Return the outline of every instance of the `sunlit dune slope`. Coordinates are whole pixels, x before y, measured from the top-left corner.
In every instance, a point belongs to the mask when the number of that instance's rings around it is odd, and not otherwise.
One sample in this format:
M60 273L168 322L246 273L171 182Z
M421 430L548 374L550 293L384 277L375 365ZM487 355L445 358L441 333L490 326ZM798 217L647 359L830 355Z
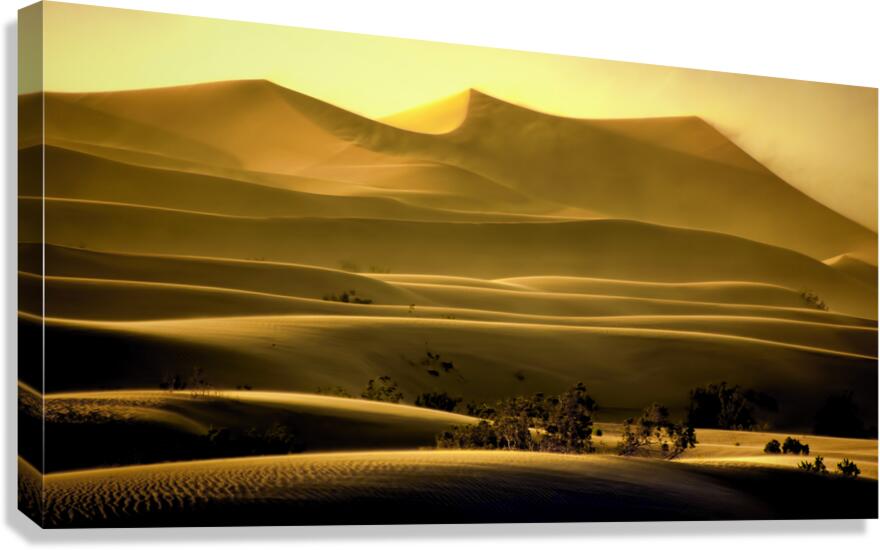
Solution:
M249 182L227 179L175 170L147 168L113 161L48 145L45 149L33 147L22 150L20 160L25 175L33 177L23 179L22 195L40 196L43 183L38 165L46 161L46 195L52 197L95 200L244 216L289 216L368 217L419 220L492 220L493 216L421 208L403 204L391 198L322 195L282 189ZM497 214L494 219L504 219Z
M782 518L789 517L870 517L876 513L876 481L826 478L793 471L725 469L682 465L665 462L597 456L574 456L486 451L413 451L265 457L179 463L45 475L46 527L254 524L483 522L488 521L573 521ZM20 464L20 472L34 478L37 472ZM802 499L801 495L822 496L818 499Z
M45 461L46 472L119 464L155 462L201 458L199 445L206 446L209 429L223 429L241 433L251 430L261 431L280 424L290 429L303 452L354 449L409 449L434 445L437 434L455 425L475 423L476 419L456 414L411 406L321 395L223 389L207 395L194 395L187 391L137 390L48 394L42 405L45 409L45 439L48 450ZM37 405L28 415L38 420L40 409Z
M731 281L696 282L690 283L660 283L644 281L634 281L571 277L538 276L496 280L498 284L513 285L538 291L565 293L613 295L634 297L721 303L748 304L756 304L786 307L803 307L805 303L800 293L795 290L774 285Z
M40 273L43 257L48 276L108 279L176 284L241 290L266 294L320 299L329 294L339 294L353 289L378 303L403 305L413 303L415 296L410 292L379 280L344 271L296 264L198 257L160 256L110 253L48 245L44 248L36 244L20 244L20 270L31 273Z
M103 158L53 146L42 148L36 146L21 150L19 160L24 175L20 195L40 196L45 182L45 194L50 197L93 200L170 208L218 214L265 217L302 216L333 217L356 217L436 221L488 221L523 220L529 217L497 213L471 213L421 207L405 204L392 197L370 196L367 191L358 196L308 193L264 185L252 182L208 176L179 170L149 168L108 160ZM45 162L47 167L44 183L40 166ZM379 190L372 195L383 195Z
M43 279L27 273L20 273L20 287L23 291L18 310L38 317L43 314L41 297L45 291L47 316L57 318L118 321L271 315L318 315L442 319L565 326L642 328L739 336L868 356L877 355L877 331L875 327L860 325L861 320L817 312L813 315L807 310L760 309L709 304L673 303L663 315L665 302L570 295L537 303L542 306L565 304L563 315L511 313L497 310L453 307L362 304L293 297L201 286L94 279L47 277ZM594 311L598 316L570 315L572 306ZM500 301L497 306L506 309L523 309ZM508 296L509 304L516 304L522 295ZM637 313L654 310L653 314Z
M878 271L876 266L860 260L846 254L827 259L824 263L834 268L839 270L864 284L876 288Z
M877 439L867 439L818 436L810 433L747 431L698 428L696 434L698 443L695 448L689 449L674 460L678 462L741 467L772 467L795 469L802 460L811 460L820 455L831 472L836 472L836 465L845 458L855 461L861 471L861 476L877 480ZM592 440L598 452L615 454L623 432L622 422L610 422L603 419L617 412L600 411L594 427L602 430L602 436L593 435ZM810 447L810 455L770 454L764 452L765 445L774 439L782 443L789 437L795 438ZM628 414L633 415L638 411L633 411Z
M365 118L307 96L264 81L235 81L147 90L86 94L46 94L47 143L80 142L184 160L205 167L293 175L339 165L338 157L353 146L372 152L367 163L344 161L342 166L360 167L349 174L376 174L374 168L384 165L431 163L455 167L538 200L581 208L604 215L730 233L804 252L818 259L845 253L876 262L876 234L815 202L766 170L707 124L693 117L608 121L578 120L551 116L519 107L474 91L469 92L466 117L459 127L443 135L407 131ZM33 97L25 96L19 101L24 112L40 105Z
M861 323L817 310L806 303L798 291L773 285L746 282L662 283L569 277L533 277L505 280L491 280L452 276L366 273L360 274L293 264L212 258L111 253L50 245L20 244L20 270L39 274L44 256L47 275L56 277L91 278L206 286L308 298L316 298L353 289L381 305L426 305L451 306L469 294L468 288L519 291L524 294L479 292L470 299L480 308L536 314L543 310L553 315L578 313L577 305L570 303L573 294L642 299L625 302L638 313L648 313L634 306L661 307L664 301L673 301L668 306L684 312L689 306L673 302L705 302L693 304L691 312L741 314L760 314L761 308L727 308L720 304L747 304L777 308L764 313L770 315L844 324ZM360 264L361 269L388 269L385 265ZM441 300L444 293L450 296L450 302ZM555 293L564 294L557 299Z
M780 400L781 412L775 424L789 429L810 427L818 405L833 393L851 389L864 412L876 409L876 358L805 346L777 343L758 339L693 332L640 328L557 326L436 319L336 316L296 316L288 317L253 317L124 323L48 320L45 326L47 347L47 390L54 391L90 388L156 387L164 372L190 373L194 365L202 366L214 385L230 388L243 383L266 389L309 391L318 386L340 385L352 393L359 392L370 378L390 374L410 399L422 392L442 390L468 399L489 400L541 391L558 393L576 380L585 382L596 399L606 407L638 409L655 400L677 408L685 406L689 388L721 380L768 392ZM23 316L20 328L24 340L37 337L42 327L34 317ZM421 364L429 350L455 365L450 371ZM22 366L22 380L32 384L27 365Z
M578 120L544 115L471 90L466 120L452 132L431 139L409 140L396 136L385 138L391 150L409 151L466 168L534 196L600 211L606 215L725 232L798 250L819 258L828 257L825 251L856 252L859 256L876 262L876 234L807 197L767 170L706 123L695 117L625 120ZM376 139L376 129L362 130L358 139Z
M41 200L20 199L23 219L39 220L38 211L44 207L47 213L46 240L52 244L101 250L240 258L258 258L336 267L345 259L360 265L380 265L395 272L469 276L491 278L550 274L667 282L722 281L753 281L818 292L833 310L876 319L876 291L823 263L794 252L722 234L667 227L622 220L595 220L572 222L506 223L439 223L384 220L292 218L244 218L103 202L60 199ZM41 228L37 223L21 228L21 242L38 242Z

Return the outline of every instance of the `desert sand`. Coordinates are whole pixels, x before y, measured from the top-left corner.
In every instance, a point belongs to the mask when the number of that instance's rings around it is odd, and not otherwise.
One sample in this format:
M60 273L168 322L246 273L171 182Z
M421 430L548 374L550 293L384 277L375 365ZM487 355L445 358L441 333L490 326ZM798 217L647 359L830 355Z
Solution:
M810 436L816 411L830 395L851 391L869 430L877 431L877 234L800 193L699 117L588 121L547 115L471 90L377 121L260 79L111 93L45 93L45 128L30 123L44 107L40 95L20 96L19 328L24 350L45 346L46 355L21 354L21 416L27 424L47 413L46 457L35 439L20 454L23 487L45 482L45 523L54 526L258 523L678 519L863 516L877 513L862 497L877 489L876 441ZM441 392L479 403L538 392L558 393L581 380L600 405L602 457L429 451L438 432L477 419L411 406L423 392ZM612 457L622 419L657 400L682 415L692 388L722 381L769 393L780 403L767 432L699 431L700 444L672 463ZM204 458L206 434L218 427L242 430L274 422L292 427L305 448L302 456ZM798 435L831 460L855 459L867 480L814 479L796 471L794 456L764 456L763 443L786 432ZM401 405L316 394L329 388L358 397L369 380L391 375L404 395ZM839 509L785 504L777 492L817 489L852 502ZM209 396L157 389L170 376L186 377L197 367L208 381ZM73 441L89 441L74 453L63 451ZM432 368L435 353L453 368Z

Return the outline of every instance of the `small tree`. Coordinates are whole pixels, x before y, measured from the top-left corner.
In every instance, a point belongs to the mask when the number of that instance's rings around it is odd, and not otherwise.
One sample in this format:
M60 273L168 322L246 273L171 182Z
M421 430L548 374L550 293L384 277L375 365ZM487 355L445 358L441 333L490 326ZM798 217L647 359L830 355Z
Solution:
M781 454L782 452L781 446L779 440L773 439L766 444L764 448L764 453L771 454Z
M548 400L539 399L543 396L536 396L536 409L542 412L539 426L545 433L540 442L542 450L581 453L594 451L591 440L593 429L593 415L598 408L596 403L586 392L586 386L579 381L575 386L558 397Z
M416 406L450 412L453 411L462 400L460 397L451 397L445 392L427 392L418 396L415 401Z
M366 389L362 392L361 397L370 400L394 403L399 403L404 397L397 384L391 377L386 375L369 381Z
M854 478L859 476L861 472L857 465L853 462L848 459L849 458L844 458L843 461L837 464L837 470L840 475L847 477L852 477Z

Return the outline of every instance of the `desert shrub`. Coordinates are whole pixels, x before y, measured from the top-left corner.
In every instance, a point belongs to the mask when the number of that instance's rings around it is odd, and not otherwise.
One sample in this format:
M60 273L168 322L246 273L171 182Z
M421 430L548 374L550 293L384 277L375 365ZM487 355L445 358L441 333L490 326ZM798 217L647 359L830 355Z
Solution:
M239 431L224 427L218 428L211 427L205 436L208 447L208 455L213 456L233 456L279 454L288 454L301 452L304 447L299 439L291 428L281 423L275 423L263 429L252 428L245 431Z
M471 416L486 419L490 419L494 417L495 413L495 408L485 403L479 403L472 401L465 404L465 411L468 416Z
M844 437L862 437L868 434L860 415L860 411L850 390L839 394L831 395L816 414L813 431L817 434Z
M828 311L829 307L827 305L817 294L809 290L805 290L800 293L801 297L808 306L824 311Z
M463 399L449 396L446 392L427 392L418 396L415 401L416 406L444 411L452 412Z
M585 385L579 382L572 388L557 397L546 399L536 396L533 408L538 415L539 421L535 425L544 432L540 440L540 448L547 451L558 452L572 452L577 453L592 452L593 415L598 408L596 402L587 394Z
M329 294L322 297L323 301L330 301L346 303L361 304L373 304L373 299L358 297L355 290L350 290L348 291L344 291L338 295L334 294Z
M394 403L399 403L404 397L396 382L392 380L389 376L382 376L377 379L371 379L366 388L361 395L362 398L370 400Z
M437 436L438 446L458 448L496 448L516 450L538 450L563 453L584 453L593 451L591 440L593 423L592 416L598 407L582 383L578 383L569 390L558 396L547 397L542 392L530 397L519 396L499 401L493 408L483 404L468 403L467 408L469 414L488 419L474 426L463 426Z
M630 418L624 421L622 438L618 445L619 454L629 456L640 454L649 454L652 450L657 451L666 458L675 458L689 448L695 448L697 441L693 427L685 423L674 423L669 418L669 412L667 408L655 403L645 409L641 417L637 419Z
M788 437L784 441L782 447L782 451L784 454L809 455L810 451L809 445L801 443L800 440Z
M690 393L690 402L687 415L687 424L696 427L747 430L758 428L759 422L756 414L758 410L773 412L779 409L774 398L764 393L749 389L742 388L738 385L728 386L726 382L693 389Z
M764 453L771 454L778 454L782 453L781 445L779 441L775 439L773 439L766 444L764 448Z
M854 478L859 476L861 472L857 465L853 462L848 459L849 458L844 458L843 461L837 464L837 470L840 475L847 477L852 477Z
M320 387L316 388L315 393L322 395L350 398L354 396L351 394L341 386L329 386L327 387Z
M798 469L810 472L817 473L827 473L827 468L824 463L824 459L820 456L816 456L813 462L807 461L801 461L798 466Z
M451 430L441 433L437 438L437 446L441 448L472 449L498 449L498 436L492 424L485 420L481 420L477 425L456 426Z

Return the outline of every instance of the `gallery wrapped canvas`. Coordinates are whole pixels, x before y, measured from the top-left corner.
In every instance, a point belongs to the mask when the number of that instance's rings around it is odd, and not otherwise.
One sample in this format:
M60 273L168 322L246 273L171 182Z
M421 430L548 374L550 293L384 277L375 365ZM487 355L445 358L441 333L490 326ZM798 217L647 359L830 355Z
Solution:
M861 88L56 3L42 1L19 12L19 509L44 528L86 527L877 518L877 89Z

